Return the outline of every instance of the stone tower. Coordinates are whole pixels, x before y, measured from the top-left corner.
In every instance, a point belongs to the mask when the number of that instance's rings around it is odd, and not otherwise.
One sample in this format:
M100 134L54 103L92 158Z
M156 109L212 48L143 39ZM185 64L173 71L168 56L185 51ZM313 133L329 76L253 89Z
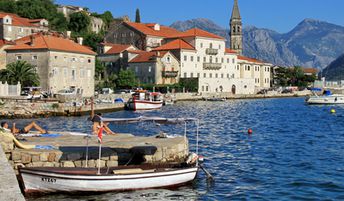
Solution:
M239 55L242 55L243 51L243 44L242 25L242 21L239 10L238 4L238 0L234 0L234 2L231 19L230 20L230 34L229 32L230 38L230 48L238 52Z

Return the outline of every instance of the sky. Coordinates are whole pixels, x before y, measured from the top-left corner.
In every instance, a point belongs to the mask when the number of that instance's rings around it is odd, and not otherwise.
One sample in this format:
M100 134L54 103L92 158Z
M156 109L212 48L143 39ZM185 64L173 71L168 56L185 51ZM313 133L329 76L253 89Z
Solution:
M170 25L176 21L182 21L197 18L207 18L224 28L228 28L228 26L234 0L140 0L55 0L56 4L75 5L89 8L91 12L95 12L102 13L107 10L111 11L114 17L118 17L128 15L133 21L135 18L135 10L139 7L141 15L141 21L146 23L155 22L164 25ZM266 28L274 30L281 33L285 33L291 31L298 23L307 18L315 19L339 25L344 26L344 0L238 0L240 11L244 26L255 26L261 28Z

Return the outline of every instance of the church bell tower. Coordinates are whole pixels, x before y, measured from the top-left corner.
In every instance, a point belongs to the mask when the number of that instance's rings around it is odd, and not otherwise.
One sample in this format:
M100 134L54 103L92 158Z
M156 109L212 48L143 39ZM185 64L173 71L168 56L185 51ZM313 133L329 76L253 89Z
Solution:
M242 21L239 10L238 4L238 0L234 0L234 2L231 19L230 20L230 34L229 32L230 38L230 48L233 50L238 51L236 52L240 55L242 55L243 51L243 44L242 25Z

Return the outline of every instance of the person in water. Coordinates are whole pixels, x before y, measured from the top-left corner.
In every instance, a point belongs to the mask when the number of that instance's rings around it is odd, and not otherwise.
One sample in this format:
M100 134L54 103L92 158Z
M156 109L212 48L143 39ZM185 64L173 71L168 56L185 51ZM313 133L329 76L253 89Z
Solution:
M33 129L35 129L41 133L42 134L44 134L48 132L42 128L37 124L34 122L32 122L24 127L20 129L18 128L16 128L16 123L14 123L13 122L11 130L9 127L9 124L6 122L1 122L1 128L8 132L10 132L14 134L25 134L29 132Z
M94 116L91 121L93 122L93 124L92 131L94 135L97 135L102 125L104 130L108 135L116 135L116 133L111 130L108 126L109 123L107 122L102 122L102 115L103 114L99 113L95 115Z

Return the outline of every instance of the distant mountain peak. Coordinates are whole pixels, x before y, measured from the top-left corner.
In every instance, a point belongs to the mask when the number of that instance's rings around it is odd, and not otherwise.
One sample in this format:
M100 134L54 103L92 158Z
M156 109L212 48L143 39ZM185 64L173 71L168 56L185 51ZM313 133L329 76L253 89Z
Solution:
M340 55L344 53L344 27L315 19L307 18L298 24L294 29L287 33L282 34L272 30L263 28L258 28L254 26L245 26L243 30L244 42L244 55L266 61L277 65L286 66L296 66L294 65L322 68L326 67L326 66ZM229 30L218 25L211 20L203 18L201 18L175 22L170 26L182 31L197 27L226 38L227 45L229 45Z

